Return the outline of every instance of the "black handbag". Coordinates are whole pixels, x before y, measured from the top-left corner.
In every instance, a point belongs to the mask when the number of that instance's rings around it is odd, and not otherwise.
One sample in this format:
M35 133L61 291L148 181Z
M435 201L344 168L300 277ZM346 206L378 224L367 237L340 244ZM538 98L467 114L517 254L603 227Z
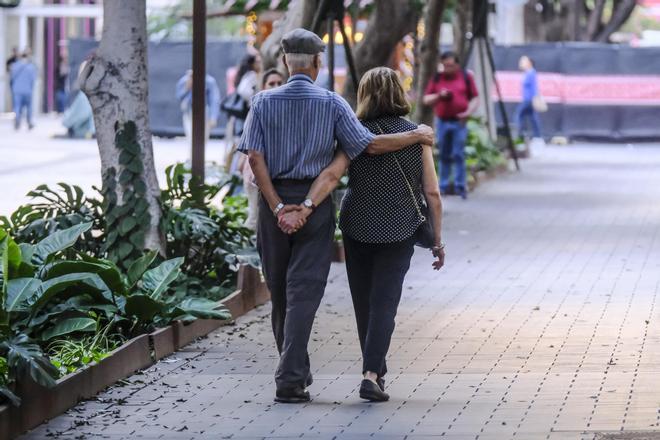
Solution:
M410 192L411 198L418 214L421 220L421 223L416 232L416 245L423 248L430 249L435 246L435 241L434 239L435 235L431 219L429 215L429 209L425 199L421 207L418 202L413 190L396 156L393 155L395 161Z
M423 197L423 204L420 206L415 195L415 193L408 179L395 154L391 155L394 159L408 188L412 200L421 222L415 234L416 242L415 244L420 247L428 249L432 249L435 245L435 235L433 225L429 213L428 205ZM376 123L379 129L380 134L384 134L380 124Z
M239 119L246 119L249 111L249 106L247 102L237 93L232 93L224 98L221 102L220 106L221 110L228 114L229 116L233 116Z

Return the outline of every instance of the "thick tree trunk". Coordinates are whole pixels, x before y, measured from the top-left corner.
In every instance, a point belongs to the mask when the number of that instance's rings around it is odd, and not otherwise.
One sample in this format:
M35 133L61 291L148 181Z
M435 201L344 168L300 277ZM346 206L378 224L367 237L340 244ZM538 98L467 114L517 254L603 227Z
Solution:
M638 2L635 0L619 0L614 2L613 10L609 21L595 37L592 41L601 42L609 42L611 35L623 26L630 17Z
M375 0L375 7L369 19L364 39L355 46L354 55L358 77L362 76L365 72L374 67L388 65L393 52L397 45L405 35L414 31L420 17L420 10L411 0ZM357 91L351 80L347 78L343 95L351 105L355 107Z
M309 29L311 28L315 12L319 2L318 0L293 0L289 3L287 11L282 19L275 23L273 31L264 42L261 49L261 53L265 69L276 67L286 74L286 72L281 61L281 49L280 42L283 35L296 28L302 28Z
M419 53L420 60L417 86L416 101L414 120L421 123L431 124L433 116L431 107L423 104L424 91L427 84L437 70L439 46L440 30L442 22L442 17L445 6L445 0L429 0L424 12L425 34L421 42Z
M467 34L471 31L472 1L460 1L456 3L455 10L455 15L453 19L454 30L453 34L454 38L454 50L459 56L462 61L465 58L467 50Z
M587 19L587 23L583 39L587 41L592 41L595 37L602 27L602 19L603 13L605 8L606 0L596 0L595 3L594 8L590 11Z
M131 259L145 249L153 249L164 253L165 247L164 239L159 227L161 219L160 192L154 165L151 134L149 125L148 96L147 46L145 0L114 0L103 2L104 14L104 27L99 48L89 61L81 74L81 88L88 97L92 106L101 161L106 218L108 225L106 246L110 256L122 263Z
M603 24L607 0L594 0L592 8L586 0L535 0L528 2L525 8L525 33L527 41L561 41L574 40L604 42L608 42L612 34L618 30L629 19L637 4L638 0L613 0L612 5L612 12L608 21Z

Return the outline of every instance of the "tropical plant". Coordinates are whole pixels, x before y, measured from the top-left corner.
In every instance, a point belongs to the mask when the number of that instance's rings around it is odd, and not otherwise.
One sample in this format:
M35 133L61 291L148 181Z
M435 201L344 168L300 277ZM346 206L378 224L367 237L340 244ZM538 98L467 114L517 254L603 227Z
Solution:
M0 226L8 232L17 242L33 244L43 239L54 232L84 223L92 223L92 227L84 233L78 247L79 250L97 255L100 253L103 239L101 203L95 199L86 197L79 186L62 183L58 183L59 190L52 189L46 185L39 186L26 195L34 200L28 204L20 206L10 217L0 216Z
M92 223L84 223L53 233L36 244L18 243L0 228L0 291L2 295L0 306L0 356L6 359L8 371L6 385L27 374L43 386L53 386L59 373L58 368L68 370L70 366L86 364L88 360L96 360L102 351L104 336L80 339L80 335L90 333L105 335L110 331L128 337L148 331L177 319L186 320L197 318L229 319L231 314L216 302L203 298L185 297L171 289L172 283L181 275L182 257L156 263L157 252L150 252L135 260L124 275L112 261L95 258L81 252L74 252L75 258L67 258L80 236L92 227ZM41 346L54 344L64 353L55 367L44 353ZM53 340L69 339L78 335L78 342L52 343ZM0 393L12 399L7 386L0 384ZM71 353L86 354L74 362Z
M215 170L216 185L191 185L191 173L182 163L166 168L167 189L162 192L164 227L168 244L167 254L169 258L186 257L182 269L185 275L176 281L175 292L192 291L196 295L214 299L220 299L232 291L236 281L236 273L241 263L259 267L259 259L254 243L253 231L243 226L246 218L247 202L245 197L232 195L237 184L236 177ZM213 203L221 203L223 208L215 208Z
M469 169L476 171L484 170L488 170L505 162L505 158L495 144L491 141L488 129L481 119L475 118L471 118L467 123L468 133L465 150L466 156L466 163Z

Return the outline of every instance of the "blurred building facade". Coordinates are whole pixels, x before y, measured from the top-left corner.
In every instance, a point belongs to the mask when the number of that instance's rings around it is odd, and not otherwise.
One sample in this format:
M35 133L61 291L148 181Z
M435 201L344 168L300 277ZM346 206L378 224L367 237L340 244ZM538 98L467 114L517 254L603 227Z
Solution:
M3 67L0 72L0 112L11 111L8 74L4 68L4 61L11 56L12 47L22 52L29 47L33 53L33 61L39 69L39 78L35 88L33 107L37 112L48 112L56 110L56 89L58 84L59 66L63 58L67 56L69 40L73 38L95 38L100 36L103 12L100 0L21 0L16 7L0 8L0 60L3 60Z

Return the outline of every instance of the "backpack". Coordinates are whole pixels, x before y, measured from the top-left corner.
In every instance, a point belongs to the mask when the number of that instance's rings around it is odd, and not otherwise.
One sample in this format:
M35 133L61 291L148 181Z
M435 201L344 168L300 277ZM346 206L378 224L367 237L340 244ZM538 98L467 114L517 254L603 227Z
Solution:
M467 94L468 101L471 101L474 97L470 86L469 77L468 71L465 69L461 69L463 77L465 82ZM436 72L433 79L434 83L439 81L441 77L441 73L440 72Z

